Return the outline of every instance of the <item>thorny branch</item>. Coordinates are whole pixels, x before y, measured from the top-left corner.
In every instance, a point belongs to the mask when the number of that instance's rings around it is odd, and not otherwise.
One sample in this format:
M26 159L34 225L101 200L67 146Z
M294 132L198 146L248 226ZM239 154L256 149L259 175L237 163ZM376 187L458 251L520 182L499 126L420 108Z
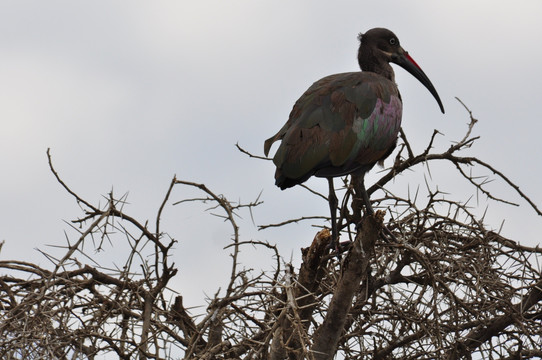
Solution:
M238 222L239 212L252 210L262 202L235 203L203 184L173 178L157 211L153 230L125 211L125 199L109 194L105 206L93 205L67 186L53 166L51 154L47 151L50 169L61 186L81 205L84 214L73 222L77 235L65 245L61 257L43 252L54 265L50 268L19 260L0 260L0 358L28 358L91 359L108 355L126 359L331 359L337 354L346 359L372 358L381 359L538 358L542 356L542 284L540 258L542 249L520 244L488 229L466 204L449 197L426 181L427 198L423 200L418 191L406 197L386 191L384 186L398 174L418 164L437 160L446 161L477 190L494 200L512 204L487 190L487 177L474 176L465 169L488 171L509 186L539 214L537 206L506 176L482 160L460 155L479 138L471 136L476 120L466 106L471 120L465 136L441 153L433 152L441 134L435 130L423 152L415 154L403 130L393 166L369 190L369 194L381 189L385 195L375 200L390 219L386 225L398 242L383 241L379 231L383 217L364 217L352 213L353 194L348 181L340 210L343 232L347 232L353 243L344 245L342 260L329 251L329 229L319 230L311 245L303 250L299 268L286 262L271 242L241 238ZM225 291L218 290L197 315L183 305L183 289L174 289L170 280L175 276L186 276L170 259L177 240L166 234L161 220L172 204L185 207L195 202L205 203L212 214L231 225L232 232L225 247L232 259L230 277ZM274 258L273 270L241 268L240 249L245 246L254 247ZM122 266L103 265L91 252L100 250L105 239L114 247L127 246ZM302 221L322 221L324 216L302 216L269 225L260 225L260 229ZM258 160L268 158L252 155L237 144L240 151ZM202 195L183 196L187 188ZM326 197L309 189L319 199ZM93 265L83 264L81 257ZM201 271L214 271L211 266ZM180 199L176 189L182 189Z

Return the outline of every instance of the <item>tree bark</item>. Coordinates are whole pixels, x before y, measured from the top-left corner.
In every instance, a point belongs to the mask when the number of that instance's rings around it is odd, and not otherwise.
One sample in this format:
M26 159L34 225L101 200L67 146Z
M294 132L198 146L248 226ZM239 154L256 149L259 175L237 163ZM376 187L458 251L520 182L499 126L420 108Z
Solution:
M322 324L316 331L314 335L314 340L312 348L314 359L319 360L326 360L334 357L339 339L343 331L346 320L351 307L353 298L362 280L366 278L369 270L370 259L372 255L375 242L382 228L383 212L378 212L373 216L367 216L362 219L360 231L358 233L350 251L347 256L343 265L342 274L329 306L327 314Z

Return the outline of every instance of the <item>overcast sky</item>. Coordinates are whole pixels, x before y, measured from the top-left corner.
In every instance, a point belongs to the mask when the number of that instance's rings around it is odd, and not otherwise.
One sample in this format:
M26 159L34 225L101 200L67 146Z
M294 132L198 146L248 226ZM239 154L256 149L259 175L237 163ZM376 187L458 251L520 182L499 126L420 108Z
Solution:
M231 200L254 201L261 191L264 204L254 211L255 224L279 222L294 217L328 214L328 204L297 187L282 192L274 186L273 163L249 159L234 148L235 142L254 153L262 156L264 140L274 134L286 120L293 104L308 86L325 75L356 70L357 34L377 26L391 29L433 82L447 110L443 116L428 90L402 69L394 68L404 103L403 126L415 150L422 151L434 129L442 131L437 147L442 150L463 136L469 116L454 97L460 97L480 120L473 133L482 137L469 152L503 171L537 204L542 207L541 116L542 72L541 1L337 1L219 1L89 1L1 1L0 11L0 240L6 240L0 258L36 261L45 266L47 262L35 248L56 252L47 245L63 245L67 236L74 242L78 235L65 222L82 215L72 198L59 186L47 168L46 149L50 147L57 170L74 191L95 204L112 189L117 196L129 192L125 211L142 220L153 219L174 173L181 179L203 183ZM186 205L166 207L164 231L179 240L172 260L181 267L174 284L193 306L204 293L213 294L228 275L230 228L198 207ZM542 219L500 181L490 188L499 196L520 203L520 208L479 201L480 213L487 209L488 228L497 229L505 219L503 234L525 244L539 244ZM242 238L278 243L285 260L299 259L299 248L309 245L316 231L308 222L258 233L247 212L240 221ZM463 202L476 192L449 166L432 178L433 184ZM425 168L419 167L420 176L404 175L393 184L400 194L421 184ZM247 250L243 265L257 267L262 260ZM172 195L173 202L195 194L179 186ZM112 244L103 251L121 260L120 245ZM326 180L312 179L307 184L326 192ZM367 180L368 185L378 177L372 173ZM263 260L270 254L259 252Z

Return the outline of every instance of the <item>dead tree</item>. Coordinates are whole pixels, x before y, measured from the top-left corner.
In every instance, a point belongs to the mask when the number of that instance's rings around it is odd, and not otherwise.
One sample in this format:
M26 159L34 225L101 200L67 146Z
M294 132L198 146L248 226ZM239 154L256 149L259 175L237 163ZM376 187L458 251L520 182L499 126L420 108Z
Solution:
M469 168L487 171L510 186L541 216L539 209L512 181L492 166L474 157L464 157L460 154L477 140L470 133L476 121L472 116L466 136L441 153L433 152L436 130L423 152L415 155L404 133L392 167L368 190L379 210L374 216L359 216L350 182L345 179L345 190L340 212L340 226L344 238L350 238L340 259L329 248L330 234L325 228L317 232L311 245L302 250L302 263L298 269L283 260L274 244L241 239L235 215L261 205L260 199L248 204L233 203L202 184L173 179L152 223L138 220L125 211L125 201L110 194L104 206L91 204L66 185L55 169L48 153L51 170L61 186L79 203L85 213L72 224L79 233L77 238L69 239L61 258L42 253L54 264L48 268L20 260L0 260L0 357L7 359L91 359L109 355L124 359L322 359L342 358L347 359L444 359L477 358L526 359L542 357L542 281L539 260L542 249L524 246L487 228L468 206L428 186L427 201L391 194L385 190L386 184L398 174L419 164L445 160L476 189L495 201L507 202L486 189L486 179L470 175ZM224 291L209 300L203 313L193 314L183 306L183 289L169 289L171 278L183 275L169 257L176 241L162 230L161 215L171 204L190 203L195 201L206 203L231 226L231 275ZM245 246L261 247L277 260L273 272L239 268L240 249ZM120 269L94 262L88 252L101 247L105 241L126 243L130 248ZM202 197L175 200L175 189L182 186L198 189ZM308 216L260 227L283 226L294 221L316 221ZM392 218L384 223L385 215Z

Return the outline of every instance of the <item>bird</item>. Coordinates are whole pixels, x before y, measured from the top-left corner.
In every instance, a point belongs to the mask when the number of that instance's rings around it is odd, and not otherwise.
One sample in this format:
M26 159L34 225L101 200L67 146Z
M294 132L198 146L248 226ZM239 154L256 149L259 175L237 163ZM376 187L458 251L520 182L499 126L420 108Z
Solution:
M395 81L395 75L390 63L398 65L407 71L425 86L436 100L443 115L445 110L438 94L433 85L421 68L401 46L398 37L390 30L383 28L374 28L358 35L359 45L357 59L361 71L341 73L327 76L317 81L305 91L295 103L284 126L274 135L264 142L264 155L268 156L273 143L280 140L280 144L273 158L276 167L275 176L275 184L282 190L301 184L313 176L327 178L329 186L329 195L328 199L331 215L331 225L332 243L338 246L338 232L336 220L337 198L334 191L333 178L351 175L356 191L363 201L367 214L374 214L364 183L364 176L377 163L381 164L393 151L396 145L402 117L402 99Z

